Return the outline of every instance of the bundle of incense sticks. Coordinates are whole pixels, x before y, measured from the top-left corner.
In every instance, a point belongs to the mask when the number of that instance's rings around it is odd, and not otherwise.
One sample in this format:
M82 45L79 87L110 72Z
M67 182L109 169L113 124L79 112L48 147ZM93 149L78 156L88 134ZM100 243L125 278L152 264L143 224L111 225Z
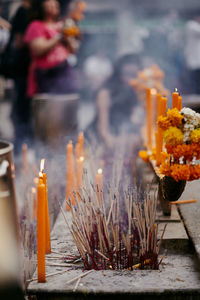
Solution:
M82 201L78 201L76 206L72 206L69 199L68 205L71 207L72 220L72 224L67 223L79 252L82 258L86 269L104 270L107 269L127 269L131 270L136 269L158 269L160 262L158 258L160 246L163 237L164 231L160 240L158 242L158 227L155 222L156 216L156 197L150 198L148 191L142 200L138 190L130 188L126 191L119 192L117 188L111 187L107 187L106 191L101 192L97 190L95 186L85 180L84 188L79 191L79 196ZM77 192L74 192L74 196L77 197Z

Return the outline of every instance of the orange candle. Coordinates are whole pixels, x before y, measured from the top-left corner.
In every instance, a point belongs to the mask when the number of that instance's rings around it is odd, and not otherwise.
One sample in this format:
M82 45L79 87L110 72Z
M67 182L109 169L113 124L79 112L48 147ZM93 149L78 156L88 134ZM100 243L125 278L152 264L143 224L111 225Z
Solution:
M79 142L77 142L75 147L75 151L76 159L78 160L80 157L80 146Z
M156 164L158 167L161 163L161 153L163 149L163 132L161 128L159 126L158 129L156 133L155 140L156 138ZM159 116L164 116L166 115L167 105L167 98L165 97L161 97L160 101L159 112Z
M27 171L27 152L28 148L27 144L24 143L22 146L22 169L25 174Z
M179 94L177 90L177 89L174 90L176 91L172 93L172 108L178 108L178 102Z
M152 148L152 108L151 93L151 89L149 88L147 88L146 93L146 124L147 140L147 148L151 150Z
M180 111L182 108L182 97L180 95L178 98L178 110Z
M76 188L75 172L74 163L73 146L72 141L70 141L67 146L67 151L66 170L66 200L69 200L71 197L72 205L76 205L76 199L74 195L73 196L73 192ZM70 210L70 208L68 204L66 206L67 211L68 210Z
M38 282L45 282L45 186L42 179L40 177L39 182L37 188L37 252L38 270Z
M102 173L103 173L102 169L98 169L96 176L96 185L98 186L98 190L101 191L102 189L103 176Z
M33 214L33 220L35 221L37 217L37 207L36 194L36 190L33 186L32 188L32 203L33 201L32 205L33 209L32 216Z
M79 151L79 157L82 156L84 156L84 136L83 132L80 132L79 136L78 137Z
M163 97L161 98L160 107L160 115L165 116L166 116L167 106L167 97Z
M157 119L159 115L160 117L160 104L162 96L160 93L158 93L156 99L156 119Z
M82 183L83 171L83 167L84 157L81 156L78 160L77 158L76 166L77 176L77 185L80 189L82 187Z
M51 248L50 231L49 216L48 201L48 197L47 180L47 174L45 173L43 173L43 182L45 186L45 230L46 234L45 235L46 251L45 250L46 254L52 253L51 252Z
M152 121L152 125L151 125L154 131L155 128L155 126L157 119L157 111L156 107L157 103L157 90L155 88L151 88L151 107Z

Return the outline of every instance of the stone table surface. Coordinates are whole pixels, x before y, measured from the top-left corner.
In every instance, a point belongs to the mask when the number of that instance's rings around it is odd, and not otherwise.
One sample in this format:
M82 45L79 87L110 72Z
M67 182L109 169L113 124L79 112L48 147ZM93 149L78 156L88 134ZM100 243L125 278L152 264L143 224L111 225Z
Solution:
M195 199L198 201L195 203L189 204L179 205L179 208L189 235L192 240L193 244L194 244L195 250L199 258L200 258L200 180L196 180L191 182L187 182L186 188L181 197L180 200L184 200Z
M181 254L177 249L177 252L168 253L161 266L159 271L144 270L126 271L95 271L82 278L77 288L76 293L73 293L73 289L77 281L70 284L66 282L83 273L82 268L72 269L69 267L64 267L53 265L61 262L55 259L60 254L53 253L47 257L52 257L52 260L47 259L46 275L65 270L65 273L47 277L46 283L38 283L36 280L31 282L28 287L28 294L37 296L37 299L81 299L85 297L92 299L99 299L113 296L126 295L126 300L130 296L137 295L137 299L145 299L145 297L153 297L152 300L161 295L163 299L171 297L170 299L178 299L184 292L184 300L188 294L189 299L198 299L200 296L200 274L194 252L189 250ZM52 251L68 254L78 254L72 238L64 221L62 214L60 214L54 228L52 235ZM70 219L70 213L66 213L68 219Z

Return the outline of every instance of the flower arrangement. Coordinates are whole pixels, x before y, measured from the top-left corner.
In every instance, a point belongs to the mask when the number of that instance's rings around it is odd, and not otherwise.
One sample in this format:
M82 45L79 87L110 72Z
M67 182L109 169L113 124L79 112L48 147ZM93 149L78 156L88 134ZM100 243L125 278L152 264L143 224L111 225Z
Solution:
M173 177L177 181L182 180L189 181L194 180L200 178L200 162L199 164L200 156L200 114L196 112L189 108L184 108L179 112L177 108L169 109L166 117L158 117L158 126L163 129L163 136L165 144L166 152L169 156L163 159L160 169L160 173L167 176Z

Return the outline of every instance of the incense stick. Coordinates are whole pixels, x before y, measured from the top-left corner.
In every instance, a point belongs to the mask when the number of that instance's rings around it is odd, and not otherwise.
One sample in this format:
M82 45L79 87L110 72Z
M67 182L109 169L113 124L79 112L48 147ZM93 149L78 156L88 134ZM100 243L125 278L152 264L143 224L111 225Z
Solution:
M195 203L198 201L196 199L193 199L189 200L185 200L171 201L170 203L171 205L178 204L184 204Z
M70 280L66 282L66 284L70 284L77 280L82 278L86 276L95 270L91 270L89 271L88 271Z

